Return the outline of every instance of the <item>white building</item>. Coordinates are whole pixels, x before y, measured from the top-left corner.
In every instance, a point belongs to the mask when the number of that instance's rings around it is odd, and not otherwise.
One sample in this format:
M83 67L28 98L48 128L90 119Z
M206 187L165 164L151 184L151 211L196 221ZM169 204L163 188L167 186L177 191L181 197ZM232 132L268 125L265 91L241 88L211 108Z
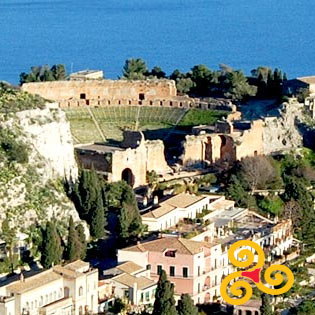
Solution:
M146 305L153 305L155 297L155 292L157 284L156 282L150 278L150 270L145 267L147 266L141 266L131 261L127 261L113 268L104 271L104 275L108 284L112 289L112 294L115 296L127 301L132 305L134 309L142 310Z
M157 207L146 213L142 215L142 223L148 226L148 231L161 231L169 228L175 226L181 219L188 218L192 219L196 218L197 214L209 208L212 201L218 198L218 196L199 196L185 193L181 193L170 198L160 203Z
M57 265L48 270L31 275L26 273L20 275L19 279L16 277L11 277L0 283L0 315L83 315L86 311L97 312L98 300L98 269L91 269L89 263L79 260L64 266Z

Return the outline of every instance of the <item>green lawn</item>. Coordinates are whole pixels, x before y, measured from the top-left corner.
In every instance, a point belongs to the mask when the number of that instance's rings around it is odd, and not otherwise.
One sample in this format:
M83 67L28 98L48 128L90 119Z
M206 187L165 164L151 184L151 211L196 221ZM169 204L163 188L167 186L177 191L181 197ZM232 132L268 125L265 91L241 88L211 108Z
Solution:
M189 126L204 125L213 125L217 120L222 119L222 118L227 116L227 112L214 110L190 109L186 114L181 121L180 120L179 126L183 126L185 127Z

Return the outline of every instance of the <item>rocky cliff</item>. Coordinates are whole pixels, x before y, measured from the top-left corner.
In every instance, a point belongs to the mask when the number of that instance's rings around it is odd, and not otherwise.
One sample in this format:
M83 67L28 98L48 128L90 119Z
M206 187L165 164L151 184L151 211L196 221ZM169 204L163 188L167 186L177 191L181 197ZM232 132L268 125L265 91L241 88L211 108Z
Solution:
M70 127L63 112L57 108L50 106L43 109L34 109L0 114L0 130L1 134L0 161L0 222L7 220L11 226L23 231L27 231L27 227L34 223L40 223L55 217L65 229L70 215L76 221L80 220L76 210L65 194L62 183L63 179L72 180L76 179L78 171L75 159L72 138L70 132ZM27 153L27 158L20 158L24 149ZM20 151L13 148L20 148Z
M282 104L275 114L270 117L264 117L263 144L263 151L266 155L272 153L299 147L303 145L303 135L299 131L298 126L298 121L302 113L302 105L293 100L288 103Z

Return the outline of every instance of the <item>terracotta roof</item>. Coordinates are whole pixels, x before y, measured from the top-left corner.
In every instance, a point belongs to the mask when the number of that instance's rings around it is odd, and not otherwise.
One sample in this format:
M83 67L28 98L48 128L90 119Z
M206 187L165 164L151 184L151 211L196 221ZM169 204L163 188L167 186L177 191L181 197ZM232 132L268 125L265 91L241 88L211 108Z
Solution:
M304 77L301 77L297 78L298 80L304 82L308 84L315 84L315 76L308 76Z
M163 216L176 209L177 208L170 205L162 203L161 203L158 208L155 209L142 215L142 217L149 218L158 218Z
M123 263L117 266L116 268L124 272L131 274L135 273L144 269L144 268L130 261Z
M170 198L163 202L174 207L180 208L184 208L188 207L193 204L201 200L207 198L204 196L200 196L183 193L176 195L175 196Z
M88 262L85 262L81 260L77 260L64 266L64 268L74 271L79 271L81 269L88 269L89 267L90 266Z
M142 215L142 217L147 218L158 218L163 216L167 214L177 208L186 208L199 201L208 197L202 196L192 195L190 194L183 193L176 195L160 203L160 205L156 208L151 211L146 213Z
M137 288L141 290L147 288L156 284L155 281L152 280L144 277L136 277L129 274L123 274L113 278L113 280L132 288L136 282L137 284Z
M53 271L67 278L74 279L79 277L83 275L83 273L72 270L65 267L59 266L61 265L57 265L53 267Z
M122 249L128 251L134 251L143 252L147 251L154 252L163 252L167 249L172 249L177 251L177 253L185 255L194 255L203 251L203 247L209 247L208 243L195 241L187 239L180 238L174 237L166 237L133 246L128 248Z
M19 294L35 289L48 284L57 280L62 279L62 276L56 273L52 270L48 270L36 275L29 278L24 279L24 281L18 281L7 287L7 291L13 292Z

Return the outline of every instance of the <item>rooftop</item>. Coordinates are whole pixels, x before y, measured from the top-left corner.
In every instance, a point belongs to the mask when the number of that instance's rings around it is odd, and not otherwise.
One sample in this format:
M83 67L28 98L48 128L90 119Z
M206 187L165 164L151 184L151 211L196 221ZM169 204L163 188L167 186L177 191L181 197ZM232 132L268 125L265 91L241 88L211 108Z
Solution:
M132 274L136 273L144 269L143 267L136 264L130 261L123 263L117 266L116 268L122 271L127 273Z
M78 146L75 148L81 151L89 151L96 152L101 154L106 153L112 153L116 151L122 151L126 150L120 147L97 144L90 144L92 145L88 145Z
M62 279L62 276L56 273L52 270L48 270L31 277L23 280L24 281L18 281L12 284L7 287L8 291L13 292L19 294L32 290L51 283L60 279Z
M137 288L140 289L144 289L152 286L156 284L155 281L152 280L144 277L136 277L129 274L125 273L114 278L113 280L125 285L129 287L133 287L136 282L137 284Z
M166 237L155 240L143 243L130 247L124 249L122 250L130 251L147 252L145 251L158 252L163 252L168 249L176 250L177 254L188 255L194 255L202 252L204 247L209 247L209 243L194 241L187 239L180 238L174 237Z
M305 77L298 77L297 79L303 82L310 84L315 84L315 76L307 76Z
M81 260L77 260L64 266L67 269L75 271L84 272L88 270L90 266L90 264Z
M80 75L88 75L90 74L104 72L101 70L82 70L77 72L71 73L71 76Z
M203 199L207 198L209 197L193 195L184 193L179 194L171 197L163 201L159 204L157 208L154 208L150 211L142 215L142 217L147 218L159 218L178 208L186 208Z

